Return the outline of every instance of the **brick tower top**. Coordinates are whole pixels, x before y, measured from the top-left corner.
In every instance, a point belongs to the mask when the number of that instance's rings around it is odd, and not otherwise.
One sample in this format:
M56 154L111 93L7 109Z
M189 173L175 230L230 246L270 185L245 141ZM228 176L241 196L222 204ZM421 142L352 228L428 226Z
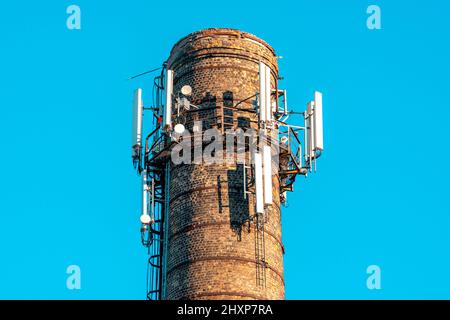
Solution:
M168 68L175 69L187 59L199 57L206 54L213 55L221 55L232 54L236 57L240 56L257 62L261 61L266 63L270 68L278 73L278 66L274 49L268 43L252 34L235 29L227 28L210 28L191 33L178 41L172 48L168 62Z

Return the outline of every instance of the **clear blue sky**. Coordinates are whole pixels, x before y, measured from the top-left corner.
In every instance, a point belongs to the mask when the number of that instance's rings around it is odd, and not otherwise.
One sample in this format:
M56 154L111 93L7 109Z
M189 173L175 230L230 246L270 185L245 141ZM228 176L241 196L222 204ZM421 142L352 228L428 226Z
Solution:
M290 206L283 210L283 239L286 248L285 261L286 297L339 299L450 298L450 222L449 171L450 65L450 4L446 1L292 1L264 2L271 16L265 21L259 20L257 4L264 1L124 1L10 1L3 3L0 12L0 139L2 151L0 162L0 298L111 299L145 299L146 252L139 242L139 181L132 168L130 157L131 98L133 88L143 86L148 101L152 77L127 82L128 76L159 66L177 40L190 32L207 27L232 27L254 33L271 44L284 59L280 61L281 74L285 79L280 85L288 89L290 106L301 112L315 89L324 92L325 152L316 175L298 181L295 194L289 194ZM66 289L66 266L78 264L82 271L82 290L73 292ZM382 290L372 292L366 288L366 268L373 263L382 268ZM74 32L66 28L66 7L72 4L80 5L82 12L82 29ZM366 29L366 7L371 4L380 5L382 12L382 31Z

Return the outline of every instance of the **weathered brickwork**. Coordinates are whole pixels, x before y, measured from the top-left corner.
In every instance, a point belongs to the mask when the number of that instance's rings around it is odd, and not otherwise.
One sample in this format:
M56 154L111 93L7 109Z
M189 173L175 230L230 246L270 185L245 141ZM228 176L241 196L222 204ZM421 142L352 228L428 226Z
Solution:
M208 164L182 164L177 166L172 165L170 176L169 237L167 261L167 299L284 299L283 258L283 249L281 238L280 204L278 175L273 177L273 205L267 208L267 220L264 227L266 273L265 286L259 285L256 280L255 238L254 207L254 195L244 197L242 165ZM273 49L263 41L250 34L230 29L208 29L186 36L175 45L168 60L168 68L174 69L174 92L178 92L183 85L189 84L193 90L191 102L201 108L188 112L181 120L190 131L194 120L202 121L204 130L212 127L222 130L233 127L257 128L257 116L252 105L255 97L243 102L237 108L233 108L240 101L252 96L259 90L258 69L259 60L264 62L272 68L271 85L275 89L278 76L277 61ZM232 107L223 109L223 105Z

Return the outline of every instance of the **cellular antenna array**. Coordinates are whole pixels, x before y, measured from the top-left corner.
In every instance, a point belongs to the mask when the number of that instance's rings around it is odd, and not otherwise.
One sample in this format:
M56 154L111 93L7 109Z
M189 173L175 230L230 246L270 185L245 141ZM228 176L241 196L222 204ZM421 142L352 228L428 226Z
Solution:
M168 59L161 67L161 73L153 80L152 105L144 107L143 90L139 88L134 93L132 112L132 161L140 177L141 191L140 229L142 243L148 250L147 298L152 300L171 299L284 299L283 255L285 250L281 240L280 205L287 202L287 192L293 191L296 178L316 171L318 159L324 151L322 94L316 91L303 112L289 111L287 91L278 88L279 81L277 57L272 47L254 35L233 29L206 29L191 34L182 39L174 46ZM195 156L195 141L207 149L210 141L225 148L228 135L235 137L245 131L244 145L231 149L243 151L232 163L200 162ZM173 163L172 156L175 150L186 142L194 142L192 149L194 158L191 163ZM214 139L209 139L211 130L216 133Z

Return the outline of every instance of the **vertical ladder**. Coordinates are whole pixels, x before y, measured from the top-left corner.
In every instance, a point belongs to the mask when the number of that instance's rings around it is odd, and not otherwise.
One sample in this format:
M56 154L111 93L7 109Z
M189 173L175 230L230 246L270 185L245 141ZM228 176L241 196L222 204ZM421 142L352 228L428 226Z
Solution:
M256 280L257 285L266 288L266 271L267 265L265 257L265 236L264 225L266 221L265 214L261 215L257 213L254 214L253 219L255 226L255 246ZM252 174L252 179L247 179L247 170L251 170L253 166L249 164L247 165L244 156L243 171L243 175L244 197L246 199L248 194L254 194L256 193L248 190L255 186L254 185L254 170Z
M152 177L152 187L149 201L150 201L152 217L154 221L149 227L149 237L151 237L151 241L147 243L149 259L148 258L147 273L147 300L161 300L162 296L162 284L163 251L162 248L164 235L163 231L164 217L164 202L165 198L163 173L151 171Z
M228 91L223 93L223 101L221 113L222 121L222 134L224 134L225 133L227 129L234 129L234 122L233 93L230 91Z
M222 106L221 110L222 134L226 134L224 133L229 129L234 129L234 122L233 109L225 106Z
M264 233L265 235L264 226L264 217L256 213L255 220L255 245L256 267L256 283L258 286L265 287L266 285L266 268L267 266L265 258L265 240Z

